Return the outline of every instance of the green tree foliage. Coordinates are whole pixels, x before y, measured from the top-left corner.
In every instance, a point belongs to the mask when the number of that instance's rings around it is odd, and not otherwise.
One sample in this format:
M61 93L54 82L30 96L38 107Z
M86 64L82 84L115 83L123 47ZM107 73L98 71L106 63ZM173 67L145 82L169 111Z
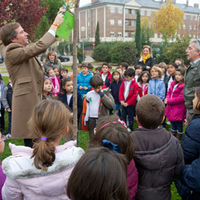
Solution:
M136 23L136 30L135 39L136 47L138 54L139 55L141 51L141 29L140 14L140 10L136 10L136 16L137 14Z
M92 57L97 61L102 62L109 62L116 63L127 62L130 64L134 64L136 60L136 51L137 53L136 47L134 42L102 42L104 43L100 43L97 47L95 47Z
M100 35L99 26L99 22L97 22L96 30L95 35L95 45L96 47L99 43L100 45Z
M92 55L93 59L97 61L104 62L111 62L111 57L109 53L109 49L110 51L111 46L113 43L112 43L105 42L101 43L97 46L95 46L94 51Z
M47 12L45 14L42 18L41 22L39 24L36 29L36 34L34 38L34 40L38 40L39 39L43 36L46 31L48 31L49 26L52 24L56 16L59 9L63 4L63 0L43 0L42 2L42 6L47 6Z
M136 60L136 47L134 42L118 42L111 47L110 52L111 58L111 62L120 64L120 63L125 61L126 62L129 64L135 64Z
M188 37L184 37L186 38L176 38L176 42L170 43L169 43L166 45L162 44L160 50L157 54L157 55L154 54L155 57L156 55L156 59L157 63L163 61L167 63L171 63L175 61L178 58L182 58L186 64L189 64L187 59L185 51L188 46L190 38Z

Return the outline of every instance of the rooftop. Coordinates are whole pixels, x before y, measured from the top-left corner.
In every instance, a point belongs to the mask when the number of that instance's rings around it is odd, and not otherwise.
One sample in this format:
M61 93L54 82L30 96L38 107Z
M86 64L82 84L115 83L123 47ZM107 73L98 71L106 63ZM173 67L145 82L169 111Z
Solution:
M82 10L83 9L99 6L102 5L110 4L117 5L126 5L126 4L134 2L144 8L155 9L159 9L161 6L167 4L164 2L163 4L161 1L149 0L114 0L116 1L110 0L100 0L97 2L88 4L79 8ZM200 15L200 10L199 8L195 8L191 6L185 4L175 3L175 6L187 13L198 14Z

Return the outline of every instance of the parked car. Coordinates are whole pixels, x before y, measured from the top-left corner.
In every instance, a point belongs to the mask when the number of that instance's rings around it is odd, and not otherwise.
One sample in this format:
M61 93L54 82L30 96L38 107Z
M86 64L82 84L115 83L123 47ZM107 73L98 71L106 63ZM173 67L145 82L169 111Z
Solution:
M2 55L0 55L0 63L1 65L4 61L4 59Z
M62 55L61 55L57 53L57 55L58 59L62 62L66 62L70 61L70 58L68 56Z

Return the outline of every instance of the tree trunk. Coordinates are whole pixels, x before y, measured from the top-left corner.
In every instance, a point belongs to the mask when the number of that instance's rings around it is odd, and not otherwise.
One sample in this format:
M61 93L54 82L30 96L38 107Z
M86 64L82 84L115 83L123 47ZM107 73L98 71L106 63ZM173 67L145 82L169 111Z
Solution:
M77 123L78 125L77 114L77 73L78 69L77 62L77 47L78 43L79 27L79 4L80 0L75 0L74 20L73 38L73 137L75 140L77 136L78 138L77 131L78 133L78 128Z

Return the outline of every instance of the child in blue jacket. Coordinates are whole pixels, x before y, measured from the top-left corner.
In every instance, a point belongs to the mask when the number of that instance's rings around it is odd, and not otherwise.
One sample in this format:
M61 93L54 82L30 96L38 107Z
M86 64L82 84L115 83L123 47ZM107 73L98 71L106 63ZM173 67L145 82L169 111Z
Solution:
M79 74L78 75L77 80L77 84L78 92L81 96L83 99L84 95L86 95L89 90L90 92L91 87L90 82L91 76L92 78L92 74L88 69L88 68L86 64L82 64L81 67L82 72Z
M162 72L160 68L155 66L153 66L151 70L151 78L153 78L149 81L148 94L150 94L154 95L158 97L163 101L164 101L165 97L165 85L163 81L161 80L162 74Z

